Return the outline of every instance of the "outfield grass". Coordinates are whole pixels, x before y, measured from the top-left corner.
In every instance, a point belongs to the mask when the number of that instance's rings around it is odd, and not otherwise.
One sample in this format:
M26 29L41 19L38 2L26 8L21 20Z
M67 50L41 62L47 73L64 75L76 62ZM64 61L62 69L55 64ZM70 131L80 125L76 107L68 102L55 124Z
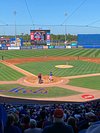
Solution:
M77 60L72 60L68 61L56 61L38 62L34 62L19 64L17 64L17 66L32 73L36 75L38 75L38 73L42 73L43 75L47 75L51 72L49 71L52 71L54 76L59 76L64 77L69 76L80 75L89 74L96 73L100 73L100 64L98 64L90 62L83 61ZM71 65L75 67L71 68L66 68L60 69L62 68L57 68L54 66L59 65L66 65L66 62L69 64L67 65Z
M17 80L22 77L24 76L24 75L20 73L15 70L14 70L11 68L1 63L0 64L0 80L2 81L6 81Z
M38 48L38 50L34 49L30 50L1 50L0 52L0 56L1 60L3 55L4 57L4 59L19 58L33 57L48 56L78 56L91 57L95 57L100 58L100 49L81 49L77 48L79 49L43 49L39 50Z
M75 86L88 88L91 89L100 90L100 76L96 76L92 77L87 77L83 78L71 79L69 83L67 84Z
M69 90L63 88L57 87L28 87L20 85L15 84L13 85L0 85L0 92L1 94L13 96L23 97L27 98L25 97L36 98L44 98L59 97L74 95L79 94L81 93L75 91Z

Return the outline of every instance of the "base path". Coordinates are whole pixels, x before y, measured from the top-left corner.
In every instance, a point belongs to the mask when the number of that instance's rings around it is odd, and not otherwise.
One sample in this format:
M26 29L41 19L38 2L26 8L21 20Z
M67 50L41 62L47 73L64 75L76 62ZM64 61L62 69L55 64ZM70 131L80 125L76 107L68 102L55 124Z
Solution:
M41 61L54 60L64 60L67 58L63 57L58 58L56 57L50 57L46 60L46 58L42 57L43 58L38 58L38 61L37 58L21 59L13 59L4 61L0 61L2 63L23 74L27 77L24 77L16 81L0 81L0 84L20 84L25 86L38 87L51 87L56 86L67 89L77 91L81 93L81 94L70 96L65 97L49 98L29 98L15 97L17 98L30 100L34 100L51 101L67 101L80 102L87 101L91 100L98 99L100 98L100 92L99 90L95 90L86 88L79 87L68 85L66 84L68 83L70 79L79 78L83 77L98 76L100 75L100 73L94 74L80 75L76 76L60 77L62 78L58 77L53 77L54 80L51 83L48 79L48 76L43 76L43 81L45 81L41 84L38 84L37 80L37 76L31 73L16 66L14 64L22 63L22 62ZM94 62L92 61L97 62L96 58L95 60L94 58L93 60L89 58L86 60L86 58L81 58L81 60L82 60ZM13 98L13 96L9 96L1 95L2 96L10 98ZM74 58L70 57L72 58L67 57L68 61L70 59L78 59L74 57ZM99 58L98 63L100 60ZM85 98L82 97L84 96ZM93 94L93 98L92 96ZM86 96L88 97L85 97Z
M0 61L0 62L9 67L10 67L15 70L27 76L32 76L37 77L37 76L31 73L20 68L12 64L7 62L8 61Z

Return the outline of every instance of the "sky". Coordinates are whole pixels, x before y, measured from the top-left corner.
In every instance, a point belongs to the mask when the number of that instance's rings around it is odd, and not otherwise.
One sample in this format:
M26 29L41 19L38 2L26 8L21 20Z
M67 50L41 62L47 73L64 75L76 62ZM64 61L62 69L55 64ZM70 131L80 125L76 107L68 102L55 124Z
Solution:
M17 34L23 34L21 33L28 34L29 34L31 28L32 29L49 29L52 31L50 32L56 34L67 33L74 34L87 33L91 33L96 34L100 33L100 0L0 0L0 35L5 34L11 34L11 35L15 33L16 30Z

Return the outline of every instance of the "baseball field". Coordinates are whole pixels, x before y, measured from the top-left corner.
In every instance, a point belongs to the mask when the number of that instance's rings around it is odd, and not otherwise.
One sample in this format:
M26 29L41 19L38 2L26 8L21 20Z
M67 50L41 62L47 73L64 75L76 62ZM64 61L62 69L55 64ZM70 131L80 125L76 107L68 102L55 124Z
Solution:
M33 49L31 50L4 50L0 51L0 58L1 56L0 65L0 95L3 97L17 98L24 99L38 100L49 101L66 101L81 102L90 100L99 99L100 97L100 49L42 49L36 50L38 49ZM41 72L42 76L43 83L39 84L37 75ZM53 81L49 81L49 73L52 72L53 74ZM3 61L2 59L3 56Z

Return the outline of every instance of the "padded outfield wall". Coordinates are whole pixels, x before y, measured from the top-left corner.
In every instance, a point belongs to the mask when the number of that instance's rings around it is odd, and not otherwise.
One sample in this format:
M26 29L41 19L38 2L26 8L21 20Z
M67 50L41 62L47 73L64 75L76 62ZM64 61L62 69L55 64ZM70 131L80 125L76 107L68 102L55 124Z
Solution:
M78 34L77 41L78 47L89 48L100 48L100 34Z

